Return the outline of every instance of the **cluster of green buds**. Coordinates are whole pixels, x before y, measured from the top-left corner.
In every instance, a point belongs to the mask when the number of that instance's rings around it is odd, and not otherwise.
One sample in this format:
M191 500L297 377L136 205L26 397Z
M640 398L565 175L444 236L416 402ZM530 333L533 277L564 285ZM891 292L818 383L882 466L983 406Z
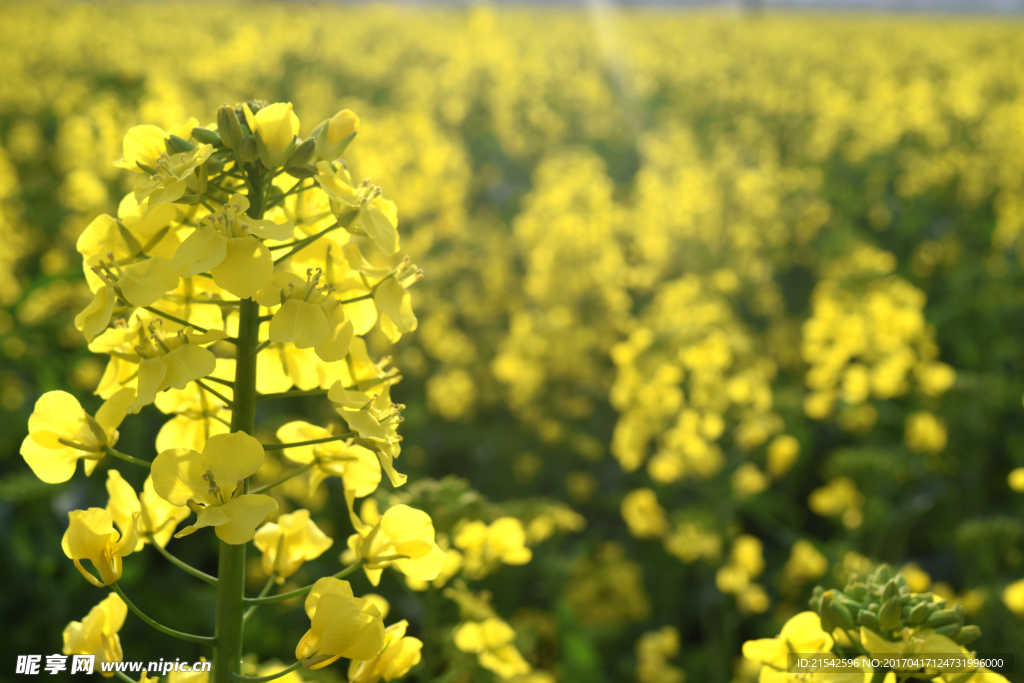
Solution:
M853 573L843 590L826 590L819 586L815 588L808 605L819 615L823 631L831 633L837 628L848 630L864 627L889 640L899 640L905 629L929 628L961 645L968 645L982 635L977 625L965 625L963 605L947 606L946 600L931 593L912 593L902 574L896 573L888 566L883 564L865 578Z

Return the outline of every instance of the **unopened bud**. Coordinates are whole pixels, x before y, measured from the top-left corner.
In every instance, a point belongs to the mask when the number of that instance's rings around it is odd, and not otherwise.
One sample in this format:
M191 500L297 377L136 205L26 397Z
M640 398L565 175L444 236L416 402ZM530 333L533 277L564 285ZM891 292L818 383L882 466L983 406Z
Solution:
M830 634L834 631L835 625L831 617L830 610L833 600L833 595L832 591L827 591L822 596L819 607L818 612L822 630Z
M306 166L312 159L316 150L316 143L314 139L308 138L298 145L295 148L285 165L285 169L297 168Z
M841 628L846 629L854 629L855 623L850 612L841 602L834 600L829 604L829 615L832 621Z
M196 148L190 142L176 135L171 134L166 142L168 153L173 154L181 153L190 151Z
M922 602L911 609L906 619L909 624L914 625L922 623L928 616L931 610L931 605L927 602Z
M892 569L886 564L881 564L876 570L873 579L875 583L880 584L886 583L892 578L893 574Z
M223 144L220 136L214 131L200 127L194 127L191 132L191 136L199 142L203 144L210 144L215 146L219 146Z
M898 585L894 580L890 579L885 585L881 597L882 602L885 603L898 593Z
M875 631L882 631L876 613L865 610L859 610L857 618L857 622L861 625Z
M967 645L969 644L981 636L981 628L975 625L968 625L961 628L959 633L954 638L955 642L960 645Z
M959 634L961 630L961 624L954 622L936 628L935 631L937 634L946 636L955 639Z
M242 133L240 124L236 113L234 109L227 105L223 105L218 109L217 116L217 123L219 136L224 143L231 149L237 149L242 140Z
M958 617L956 611L952 609L937 610L928 616L924 623L924 626L936 628L951 623L956 622Z
M901 603L898 596L894 596L883 604L878 616L879 625L882 631L893 631L899 626L901 607Z
M259 158L259 153L255 138L251 135L247 135L242 138L238 148L238 152L239 156L243 162L250 163L256 162Z

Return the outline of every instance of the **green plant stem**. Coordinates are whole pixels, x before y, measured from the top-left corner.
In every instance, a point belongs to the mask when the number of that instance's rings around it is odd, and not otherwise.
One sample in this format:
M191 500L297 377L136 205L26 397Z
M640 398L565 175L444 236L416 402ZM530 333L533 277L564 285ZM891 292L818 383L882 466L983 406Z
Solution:
M269 597L251 598L246 598L245 603L252 606L275 603L303 595L309 592L315 584L310 585L285 593L277 594ZM333 576L338 579L344 578L352 573L362 566L364 561L360 560L355 563L345 568Z
M208 329L199 326L177 317L149 306L144 307L144 309L161 317L171 321L182 325L186 327L190 327L201 333L205 333L209 331Z
M276 673L264 676L258 677L243 676L238 674L231 674L230 681L237 681L249 683L263 683L274 680L294 671L301 666L301 661L297 661L290 666Z
M274 583L276 578L276 572L272 572L267 581L258 594L257 598L265 597ZM243 616L243 625L245 624L258 607L258 605L253 605L246 610Z
M194 382L204 390L222 401L229 407L233 407L234 404L232 400L228 399L224 396L204 383L201 379L196 379Z
M314 389L312 390L301 390L262 394L257 397L258 401L281 398L285 398L305 396L324 395L328 393L330 389Z
M111 456L125 461L130 463L148 468L151 468L151 462L136 458L116 450L107 446L103 446L103 452Z
M883 683L889 671L889 668L878 668L874 670L871 680L871 683Z
M271 343L269 339L262 342L257 346L255 348L252 353L255 355L257 354L265 348Z
M207 376L203 378L204 380L216 383L233 388L235 382L211 376Z
M114 674L117 678L128 683L138 683L136 681L122 672L118 671L115 671Z
M293 247L284 255L274 260L275 265L276 264L288 258L326 234L336 229L343 227L348 228L358 215L358 210L353 210L344 216L339 218L335 224L314 235L295 242Z
M264 485L250 492L256 494L263 493L283 483L312 469L316 464L316 462L312 462L293 470L280 478L274 481Z
M183 640L199 644L208 645L213 645L216 641L214 637L199 636L174 630L160 624L143 613L130 601L115 581L111 586L126 604L130 610L151 627L167 635Z
M170 562L187 573L215 587L217 587L218 579L187 564L173 555L168 551L153 540L152 534L147 535L153 546Z
M282 450L290 448L300 447L319 444L348 439L355 436L355 432L347 432L342 434L329 437L298 442L271 444L263 444L264 450Z

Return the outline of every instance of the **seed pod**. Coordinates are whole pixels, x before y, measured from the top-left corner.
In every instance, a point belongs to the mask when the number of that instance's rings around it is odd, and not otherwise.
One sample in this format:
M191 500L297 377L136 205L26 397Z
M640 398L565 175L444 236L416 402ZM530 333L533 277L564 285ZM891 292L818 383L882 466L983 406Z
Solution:
M199 142L205 144L209 144L217 146L221 146L223 144L221 139L217 132L201 127L194 127L191 132L191 136Z
M952 623L946 624L935 629L936 634L947 636L955 639L961 631L961 624L954 622Z
M829 615L835 624L844 629L850 629L854 628L855 624L854 620L849 610L839 601L832 601L829 606Z
M925 602L921 602L912 608L906 619L907 623L914 625L924 622L931 610L929 603Z
M899 596L894 596L885 603L880 610L878 619L880 627L884 631L892 631L899 627L901 604Z
M166 146L169 153L173 154L191 151L196 148L190 142L176 135L170 135L166 142Z
M981 636L981 628L975 625L968 625L962 627L954 639L957 644L966 646Z
M925 619L924 626L935 628L957 621L957 614L955 610L951 609L946 609L933 612Z
M218 109L217 116L217 123L219 136L227 146L232 149L236 149L242 141L242 133L239 121L234 109L227 105L223 105Z
M881 629L876 613L866 610L859 610L857 620L859 624L875 631L880 631Z
M250 163L256 162L259 158L259 152L255 138L251 135L245 135L242 139L238 147L238 152L239 156L243 162Z

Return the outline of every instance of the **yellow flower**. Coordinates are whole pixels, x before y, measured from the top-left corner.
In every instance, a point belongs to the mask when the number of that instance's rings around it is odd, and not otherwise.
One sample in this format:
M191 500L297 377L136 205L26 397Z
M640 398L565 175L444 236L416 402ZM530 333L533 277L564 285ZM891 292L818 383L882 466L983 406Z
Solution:
M1024 579L1020 579L1007 585L1003 591L1002 598L1004 603L1018 619L1024 619Z
M265 575L276 574L278 583L283 583L284 579L295 573L305 561L317 558L333 544L333 540L326 536L310 518L309 510L301 509L292 513L279 516L276 523L266 523L255 533L254 544L262 553L262 565Z
M668 525L664 508L660 505L654 492L647 488L641 488L630 492L624 498L621 505L621 513L631 534L637 538L658 538L663 536L667 533Z
M1019 493L1024 491L1024 467L1019 467L1012 470L1008 476L1008 484L1011 489L1012 490Z
M294 462L304 464L316 462L317 466L311 475L309 484L311 493L329 476L342 477L344 489L352 492L353 497L361 498L371 494L377 489L381 479L381 464L372 451L347 441L334 441L315 445L284 449L283 455ZM331 431L302 421L295 421L286 424L278 429L276 436L283 443L307 441L332 437Z
M380 189L366 181L357 188L353 187L348 172L343 168L337 171L328 161L322 161L317 164L318 174L314 177L331 200L333 211L339 215L345 211L358 210L360 226L363 232L383 255L390 256L398 252L399 244L397 208L394 202L383 198Z
M321 285L322 270L318 268L314 271L308 268L304 286L300 277L286 272L275 274L270 285L253 297L261 304L268 307L280 304L269 325L269 341L277 343L293 342L297 349L313 348L317 355L325 362L341 361L347 354L354 334L354 328L346 313L344 306L332 296L334 288L327 284Z
M807 611L793 616L783 627L779 635L775 638L754 640L745 642L742 649L744 656L778 670L785 671L787 667L787 656L789 652L804 653L824 653L830 651L834 643L830 635L822 631L820 620L816 613Z
M292 103L274 103L259 109L254 116L248 104L243 104L243 110L248 126L256 138L261 160L268 169L283 166L294 148L296 136L300 126L300 121L293 111Z
M172 449L161 452L152 463L152 476L154 488L160 497L173 505L185 506L197 513L197 522L175 534L176 538L188 535L201 528L213 526L216 534L223 542L238 545L253 539L256 527L279 506L271 496L259 494L243 494L244 480L259 470L266 456L258 440L242 432L212 436L201 453L188 449Z
M318 669L328 665L341 657L357 660L369 660L379 654L384 646L385 631L379 610L372 602L364 598L354 598L349 582L326 576L315 583L305 601L305 610L311 621L311 627L303 636L296 648L295 655L305 668Z
M145 255L158 257L171 256L178 242L176 231L171 229L171 223L178 217L174 205L166 204L149 207L147 202L142 209L135 201L133 194L127 194L120 204L117 219L107 214L100 215L87 226L76 242L77 251L83 255L83 269L91 287L95 288L100 279L91 268L100 265L104 257L117 261L132 260L145 250Z
M364 571L373 585L378 585L383 568L393 566L407 576L428 581L437 577L445 563L445 553L436 545L434 528L430 517L426 513L401 504L390 508L371 526L367 520L361 520L352 515L357 532L348 538L348 548L364 561Z
M769 445L767 450L766 469L773 478L783 477L792 467L800 456L800 443L794 436L783 434L775 437Z
M168 132L154 125L139 125L130 129L123 140L123 158L114 162L115 167L132 170L136 172L145 173L143 169L139 168L138 163L153 168L160 156L166 153L166 142L170 135L175 135L187 140L191 135L192 129L200 125L195 117L190 118L171 126Z
M112 316L117 299L123 299L129 306L142 307L150 306L178 285L179 277L166 258L154 257L121 268L116 261L93 266L92 271L106 283L98 288L92 301L75 317L75 325L89 342L106 329Z
M186 328L171 336L164 333L161 325L154 323L150 325L150 336L140 333L139 343L134 348L139 360L136 401L126 409L129 413L136 414L146 405L154 402L158 393L170 388L184 389L188 383L214 373L217 365L215 355L201 346L227 337L222 331L215 330L199 335L192 335L192 328Z
M408 625L407 621L403 620L388 627L385 631L384 649L373 659L361 662L351 661L348 672L349 683L376 683L381 680L390 681L401 677L421 661L422 642L417 638L405 636Z
M114 529L114 522L110 513L101 508L90 508L86 510L77 510L69 512L69 526L62 540L62 547L66 556L74 561L75 566L90 583L97 586L110 585L120 578L122 571L122 558L132 553L138 544L137 528L138 522L138 513L134 514L126 532L122 535ZM87 558L100 574L99 580L83 568L81 562Z
M453 639L456 646L460 651L477 654L480 665L504 679L517 675L529 673L531 669L530 665L524 660L514 644L515 632L507 623L496 617L491 617L481 621L468 621L459 625L453 633Z
M346 389L339 380L329 390L328 399L340 405L335 410L346 422L351 430L356 433L355 443L375 451L385 472L394 486L401 486L407 480L406 476L397 472L394 468L393 462L400 452L400 438L397 434L397 427L402 421L400 410L405 407L390 402L390 385L385 385L380 388L380 393L370 395L360 391Z
M88 415L72 395L62 391L47 392L40 397L28 421L29 434L22 443L20 453L37 477L47 483L61 483L69 480L74 473L78 460L84 460L85 475L90 475L103 455L103 446L113 447L119 439L118 428L126 415L127 406L134 400L134 390L122 389L109 398L98 410L95 418Z
M173 418L162 426L156 438L156 451L161 451L176 447L190 448L201 451L208 439L212 436L229 432L230 411L221 400L213 396L194 383L190 383L183 390L171 389L158 393L153 404L163 413L174 414ZM217 358L215 371L209 376L232 382L236 360ZM217 390L229 400L233 397L232 387L222 385Z
M136 201L140 203L147 198L150 207L164 203L179 202L188 190L193 195L205 192L205 164L214 151L212 145L204 144L187 151L173 154L163 153L156 159L152 167L156 172L146 181L136 187L134 193ZM201 169L201 177L197 177L196 170Z
M170 263L184 279L209 271L217 285L238 298L249 298L268 283L274 271L272 254L261 240L287 240L293 235L294 227L291 221L279 224L269 219L252 219L247 214L250 204L246 196L235 193L220 210L201 219L197 228L181 243Z
M145 542L152 540L161 547L165 547L178 525L189 516L188 508L173 506L156 494L151 475L146 478L142 494L138 496L132 487L123 479L117 470L109 469L106 487L109 495L107 510L122 533L126 533L133 521L137 519L139 539L135 549L139 550Z
M331 118L323 122L314 129L310 136L316 140L316 157L321 160L332 161L340 157L358 132L360 125L360 118L350 110L346 109L340 111Z
M418 327L418 322L412 309L411 297L407 289L399 282L397 277L389 277L378 284L374 297L374 302L379 312L381 329L393 344L400 339L402 334L413 331Z
M512 517L501 517L489 525L481 521L465 522L457 527L453 540L454 545L463 552L463 572L467 578L474 579L482 578L502 563L510 565L524 565L532 559L532 551L525 546L525 531L520 521Z
M926 411L919 411L907 416L904 441L909 449L918 453L939 453L945 448L947 441L947 429L944 421L933 414Z
M94 655L96 658L94 670L109 678L113 677L113 673L103 673L102 662L119 662L124 659L118 633L122 627L127 613L127 606L116 593L112 593L93 608L81 622L73 621L63 630L63 655Z

